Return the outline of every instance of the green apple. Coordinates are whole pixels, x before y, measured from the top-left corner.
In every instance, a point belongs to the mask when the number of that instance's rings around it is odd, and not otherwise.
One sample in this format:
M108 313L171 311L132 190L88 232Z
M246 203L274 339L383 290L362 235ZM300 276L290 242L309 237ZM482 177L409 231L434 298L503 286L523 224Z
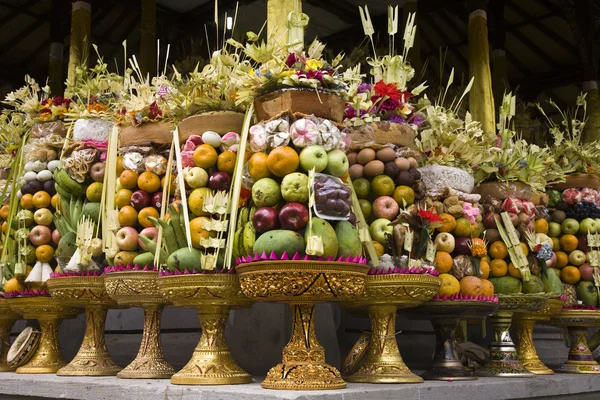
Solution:
M394 180L390 177L386 175L378 175L372 179L371 184L371 190L374 196L378 197L383 196L392 196L396 187L395 186Z
M193 189L204 187L208 186L209 177L207 172L203 168L197 167L192 168L184 170L184 178L187 184Z
M53 215L51 211L49 209L45 208L41 208L41 209L36 210L33 217L35 222L39 225L42 225L47 226L53 223Z
M564 234L574 234L578 232L579 230L579 225L578 221L572 218L566 218L561 224L561 229Z
M378 242L383 245L387 244L386 243L386 234L393 235L393 227L388 219L384 218L379 218L372 222L369 228L369 232L372 239Z
M288 202L293 202L304 203L308 202L309 194L309 179L306 174L297 172L286 175L281 182L281 189L282 197Z
M344 151L337 149L328 153L328 158L326 172L334 176L338 177L343 176L347 172L349 167L349 163L346 155Z
M552 237L558 237L561 235L562 229L561 231L561 226L559 223L555 222L549 222L548 233L549 236Z
M359 202L365 221L367 221L370 217L372 213L372 205L368 200L364 199L360 199Z
M580 233L586 235L584 234L592 233L592 234L596 233L597 229L596 221L594 219L590 218L585 218L580 222L579 227L579 231Z
M328 162L328 155L323 146L313 145L305 148L300 152L299 156L300 164L303 170L308 171L314 168L316 172L320 172L326 169Z
M359 199L365 199L369 197L371 188L369 187L371 186L369 181L365 178L360 178L358 179L353 181L353 184L354 190L356 194Z

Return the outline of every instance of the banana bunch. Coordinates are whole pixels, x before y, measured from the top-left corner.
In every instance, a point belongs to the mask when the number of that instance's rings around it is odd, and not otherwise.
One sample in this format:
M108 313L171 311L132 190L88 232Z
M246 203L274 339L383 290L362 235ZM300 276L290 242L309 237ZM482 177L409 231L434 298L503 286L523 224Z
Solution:
M180 211L180 205L177 206L172 204L169 207L169 212L171 217L168 221L151 217L147 218L152 222L157 229L162 228L163 243L165 244L165 249L160 252L167 250L165 259L172 253L181 248L187 247L187 242L185 234L184 220L183 215ZM147 241L152 242L152 240L141 235L138 237L145 245ZM161 252L161 260L163 259L163 255ZM152 251L145 248L143 249L147 251ZM153 250L156 251L155 245Z
M55 187L56 191L62 198L67 199L80 196L84 194L84 187L69 176L67 172L63 169L57 168L54 172L53 177L54 175Z
M238 258L252 253L253 246L256 239L256 233L252 222L252 218L257 209L254 205L251 209L246 207L241 209L238 215L236 230L234 237L232 256L234 260Z

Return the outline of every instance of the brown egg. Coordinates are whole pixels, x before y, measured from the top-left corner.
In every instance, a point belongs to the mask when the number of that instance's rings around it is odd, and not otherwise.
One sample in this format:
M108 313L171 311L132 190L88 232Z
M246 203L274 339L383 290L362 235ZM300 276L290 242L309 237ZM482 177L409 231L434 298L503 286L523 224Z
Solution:
M349 166L351 166L357 163L357 154L356 152L352 152L348 154L347 153L348 163L349 161Z
M349 175L352 180L358 179L363 177L364 173L364 166L360 164L353 164L349 169Z
M367 148L360 151L357 156L357 162L363 165L367 165L371 161L375 160L376 154L375 150L368 148Z
M395 150L389 147L378 150L376 155L377 159L385 163L389 161L393 161L396 157L396 155Z
M407 159L410 163L410 166L414 168L416 168L418 167L418 163L416 159L412 157L408 157Z
M407 171L409 170L411 165L410 164L409 160L403 157L399 157L401 158L396 158L395 161L396 165L399 167L400 171Z
M364 171L364 175L368 177L374 177L383 173L384 171L385 166L383 162L379 160L375 160L371 161L365 166Z

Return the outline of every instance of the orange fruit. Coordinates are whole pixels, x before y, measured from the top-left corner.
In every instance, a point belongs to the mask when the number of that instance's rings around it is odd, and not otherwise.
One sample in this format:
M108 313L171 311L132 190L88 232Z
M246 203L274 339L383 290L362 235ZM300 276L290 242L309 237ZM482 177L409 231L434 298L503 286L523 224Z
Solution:
M101 182L93 182L87 187L86 192L86 197L89 202L97 202L97 203L101 202L103 191L103 183Z
M193 159L196 166L206 169L213 167L217 162L218 156L217 152L214 147L207 144L202 144L196 148L193 155Z
M477 296L483 295L483 284L481 279L474 276L465 276L460 282L460 292L462 295Z
M7 205L3 205L0 209L0 218L5 219L7 219L9 215L9 206Z
M374 247L378 257L379 257L383 256L385 251L384 247L381 243L374 241L372 241Z
M461 288L459 281L452 275L445 273L439 275L442 282L438 292L439 296L445 296L443 295L449 296L457 294L460 292Z
M526 243L522 242L520 242L520 244L522 248L525 255L526 256L528 256L530 251L529 247Z
M46 244L38 246L35 250L35 256L37 260L43 263L46 263L52 260L54 254L54 250L53 247L47 244Z
M115 203L119 210L120 209L131 204L130 201L131 201L132 191L128 189L121 189L119 190L118 190L115 196Z
M137 187L138 181L138 177L139 177L138 173L132 170L126 169L127 170L123 170L119 176L119 181L121 185L121 187L126 189L135 190Z
M1 230L2 228L2 233L6 233L7 232L7 228L8 226L7 221L5 221L2 223Z
M480 262L480 266L479 266L481 274L480 278L482 279L486 279L489 277L490 273L490 265L488 261L482 260Z
M32 203L35 208L46 208L50 206L51 202L51 197L47 192L43 191L38 191L33 195L32 199Z
M130 204L121 208L118 213L118 220L121 227L129 226L133 227L137 224L138 220L138 214L136 210Z
M522 275L519 269L516 268L512 262L511 262L508 267L508 271L509 275L515 278L522 278Z
M437 251L435 258L435 262L437 266L438 271L441 273L447 273L451 271L453 264L453 259L449 252L443 251Z
M270 152L267 158L267 164L268 168L275 176L282 177L296 171L299 165L299 157L296 151L292 148L288 146L284 146L276 148Z
M486 296L493 296L494 294L494 287L491 281L490 281L486 279L482 279L483 291L483 295Z
M60 195L56 194L52 196L51 201L51 206L56 210L60 201Z
M568 253L569 253L577 249L578 245L578 240L576 236L572 234L564 234L560 239L560 249Z
M253 154L252 152L248 151L247 150L244 154L244 164L246 164L249 160Z
M142 190L150 194L157 192L161 189L161 180L157 174L153 172L145 171L139 175L137 182L137 186Z
M146 208L141 209L138 214L138 221L140 225L146 228L147 227L152 227L155 225L147 219L150 217L159 218L159 214L157 210L153 207L144 207Z
M222 172L225 172L229 174L233 174L235 168L236 160L236 154L233 152L228 150L218 155L217 162L217 169Z
M581 274L578 268L573 266L566 266L561 270L560 275L562 281L566 283L574 285L578 283L579 282L581 278Z
M13 277L6 282L4 286L4 291L7 292L12 292L23 291L27 289L26 286L21 283L16 279L18 278Z
M558 252L555 252L557 260L555 266L556 268L560 269L568 265L568 256L565 252L561 251L556 251Z
M549 225L546 219L541 218L543 219L539 219L535 220L534 224L534 228L536 233L540 233L547 234L549 230Z
M553 245L552 247L554 251L560 250L560 243L559 238L555 237L551 237L552 243L553 241Z
M506 262L502 259L493 259L490 263L490 272L493 277L499 277L506 276L508 272L508 266Z
M447 213L443 213L439 215L443 220L442 225L436 229L440 232L453 232L456 227L456 219L451 215Z
M494 259L503 259L507 257L508 256L508 252L507 247L502 241L496 241L490 246L489 251L490 256Z
M32 200L33 199L33 195L29 194L25 194L21 197L20 201L20 205L22 209L25 209L30 210L34 208Z
M203 224L210 223L210 219L206 217L198 217L190 220L190 227L192 246L195 248L203 248L200 244L200 240L208 238L211 233L202 226Z
M176 177L173 175L171 175L170 178L169 189L169 193L172 195L174 195L176 188ZM163 189L163 191L167 190L167 188L165 184L166 180L166 174L161 180L161 186Z
M122 156L118 156L116 162L116 174L119 175L124 171L123 161L123 157Z

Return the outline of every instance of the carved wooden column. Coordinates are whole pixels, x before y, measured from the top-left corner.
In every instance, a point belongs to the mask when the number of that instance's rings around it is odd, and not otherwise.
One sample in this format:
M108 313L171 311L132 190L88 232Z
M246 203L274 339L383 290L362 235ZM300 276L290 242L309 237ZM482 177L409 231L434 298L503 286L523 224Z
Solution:
M156 71L157 60L156 27L156 0L141 0L141 15L140 60L140 67L144 75L148 73L152 76L157 75L159 71Z
M71 32L69 58L67 84L67 88L72 85L74 81L76 68L89 58L89 50L91 47L91 17L92 7L90 2L78 0L72 3Z
M281 44L286 44L288 41L287 29L288 31L288 17L289 13L295 11L302 14L302 0L268 0L267 5L267 24L268 40L274 40Z

